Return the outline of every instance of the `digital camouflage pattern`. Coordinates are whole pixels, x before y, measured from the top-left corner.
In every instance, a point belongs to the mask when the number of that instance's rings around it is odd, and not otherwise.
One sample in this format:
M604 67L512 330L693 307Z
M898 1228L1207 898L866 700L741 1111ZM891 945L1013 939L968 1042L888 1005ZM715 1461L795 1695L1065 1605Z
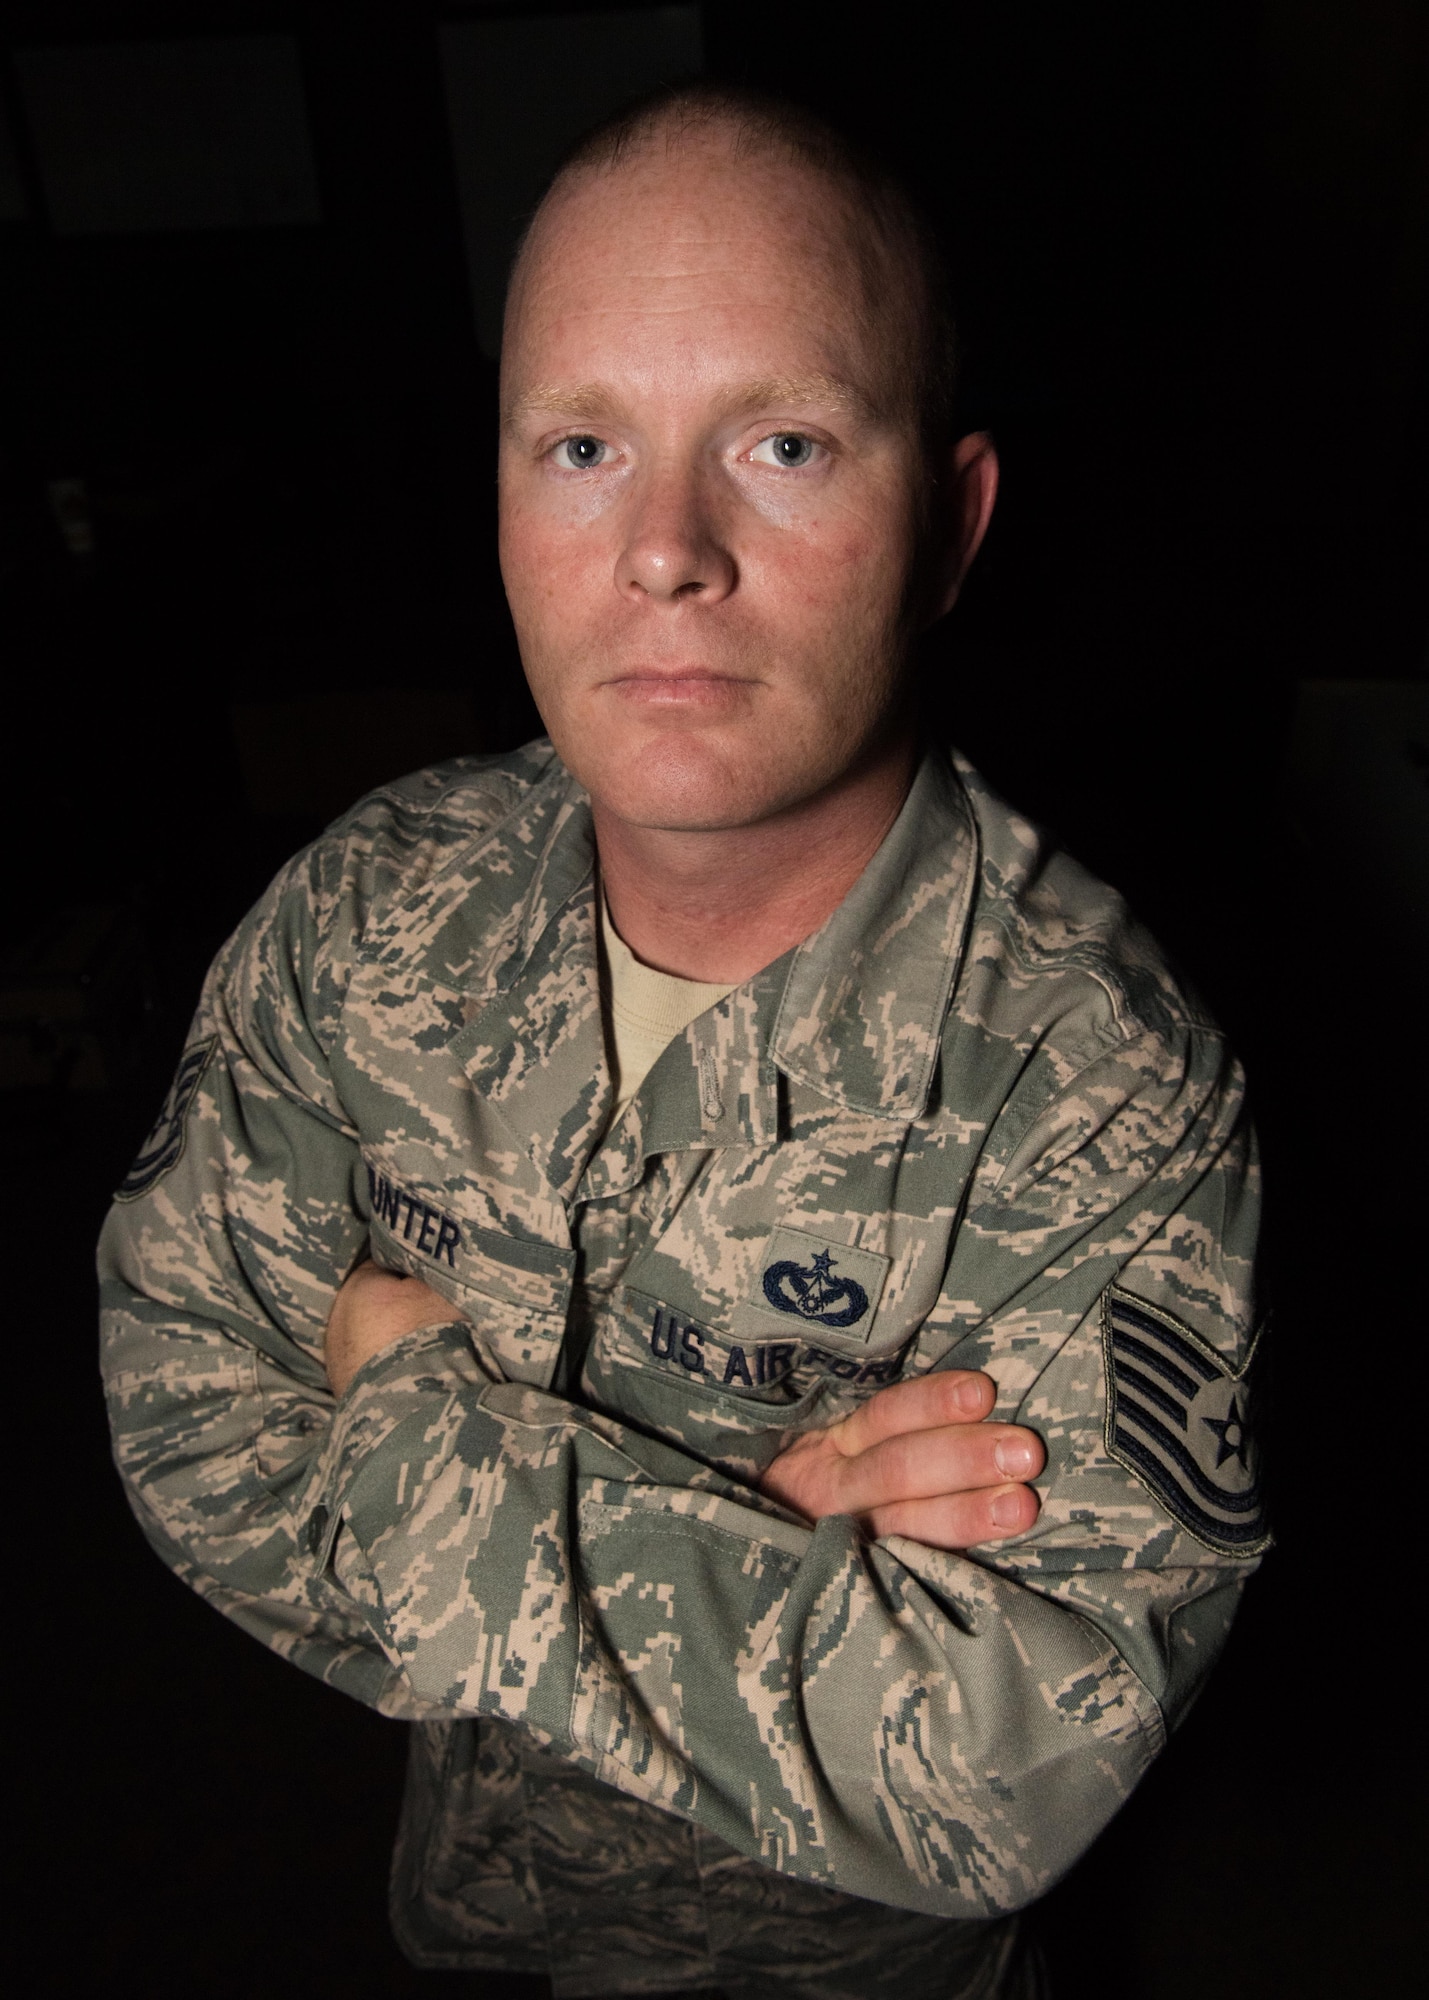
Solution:
M823 929L690 1024L610 1131L589 802L543 742L502 760L459 760L374 793L287 868L212 969L177 1089L114 1208L101 1246L107 1382L119 1465L150 1540L195 1589L295 1663L392 1715L420 1722L393 1893L399 1934L419 1962L551 1970L558 1994L724 1986L728 1992L991 1994L1013 1944L1007 1922L1071 1864L1137 1783L1218 1653L1241 1585L1265 1543L1243 1373L1251 1343L1256 1174L1238 1067L1113 894L1048 847L961 762L930 753L877 857ZM831 1422L887 1381L944 1365L988 1370L1001 1418L1033 1426L1048 1445L1040 1521L1024 1537L955 1556L897 1537L869 1545L845 1517L808 1527L750 1484L793 1431ZM368 1363L335 1405L321 1367L323 1328L340 1281L367 1253L450 1299L451 1322L408 1335Z

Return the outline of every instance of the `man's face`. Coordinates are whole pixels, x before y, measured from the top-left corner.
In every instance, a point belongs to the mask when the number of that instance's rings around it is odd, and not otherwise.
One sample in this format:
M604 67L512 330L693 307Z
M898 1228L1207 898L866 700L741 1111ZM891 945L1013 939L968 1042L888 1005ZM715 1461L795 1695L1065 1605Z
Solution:
M502 568L528 679L556 748L602 809L640 826L691 831L753 825L830 788L884 744L903 678L924 473L914 413L899 406L893 376L900 353L877 301L877 258L863 252L829 183L793 163L734 157L717 135L572 181L543 210L514 289L503 358L500 482Z

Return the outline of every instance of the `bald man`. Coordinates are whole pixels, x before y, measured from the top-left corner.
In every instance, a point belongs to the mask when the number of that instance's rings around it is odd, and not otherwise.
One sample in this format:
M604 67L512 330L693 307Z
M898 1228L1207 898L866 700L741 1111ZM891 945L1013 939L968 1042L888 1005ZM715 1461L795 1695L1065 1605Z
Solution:
M170 1098L115 1205L101 1249L116 1454L145 1531L185 1580L294 1663L417 1727L393 1892L398 1937L416 1963L545 1974L556 1994L1012 1996L1037 1990L1015 1916L1073 1863L1140 1778L1218 1654L1240 1589L1266 1542L1248 1416L1256 1175L1237 1066L1119 903L918 730L909 647L954 601L994 504L992 445L949 433L950 330L934 251L891 181L803 112L708 87L672 93L593 135L563 167L533 220L511 282L502 366L501 561L524 663L550 737L500 759L463 758L381 788L290 864L214 965Z

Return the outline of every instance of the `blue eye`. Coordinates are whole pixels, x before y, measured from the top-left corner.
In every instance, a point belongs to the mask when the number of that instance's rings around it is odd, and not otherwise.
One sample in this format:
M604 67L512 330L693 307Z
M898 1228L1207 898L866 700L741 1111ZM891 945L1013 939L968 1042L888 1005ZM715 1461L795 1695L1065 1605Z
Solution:
M606 458L607 446L597 438L589 436L576 436L562 440L555 448L554 455L558 462L571 469L588 469L598 465Z
M818 448L810 438L795 432L781 432L766 438L756 447L751 455L756 462L792 469L799 469L811 463Z

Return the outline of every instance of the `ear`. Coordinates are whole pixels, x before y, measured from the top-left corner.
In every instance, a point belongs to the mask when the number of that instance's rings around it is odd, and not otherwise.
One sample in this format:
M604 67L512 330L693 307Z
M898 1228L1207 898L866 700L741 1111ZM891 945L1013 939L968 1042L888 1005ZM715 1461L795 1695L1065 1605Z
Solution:
M934 579L930 598L928 624L933 623L952 609L968 569L985 535L997 494L999 474L997 454L989 433L981 432L968 435L946 449L936 469Z

